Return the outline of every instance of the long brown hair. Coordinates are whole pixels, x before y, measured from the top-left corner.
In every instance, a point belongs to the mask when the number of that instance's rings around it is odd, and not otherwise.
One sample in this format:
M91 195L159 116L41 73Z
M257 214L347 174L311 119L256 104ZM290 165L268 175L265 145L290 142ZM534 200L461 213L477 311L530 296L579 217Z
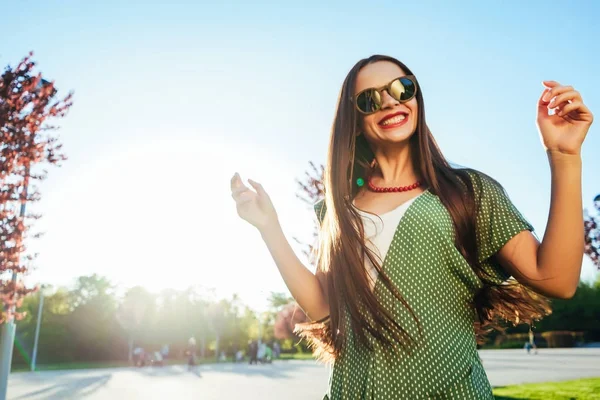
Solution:
M374 155L359 129L360 116L352 102L357 75L364 66L381 61L391 62L399 66L407 75L415 75L406 65L389 56L375 55L360 61L350 70L342 86L330 139L325 174L325 214L319 237L318 269L325 274L330 310L329 323L316 323L300 326L298 330L301 335L309 339L319 357L325 360L338 357L348 335L344 317L349 317L355 340L370 349L369 335L384 345L400 345L389 347L408 350L414 340L382 304L370 287L367 273L364 267L365 256L371 261L379 273L379 278L385 286L407 309L420 327L418 318L382 268L379 260L366 246L360 216L352 206L352 201L359 189L355 179L370 175ZM514 281L502 284L495 283L479 262L475 227L477 211L475 187L483 187L473 183L469 170L452 167L441 153L426 123L422 87L417 92L418 116L416 130L410 140L412 158L416 170L431 193L437 196L452 218L455 232L455 245L484 284L474 297L474 305L478 318L476 329L479 341L485 333L494 328L502 329L502 321L531 323L550 312L547 300Z

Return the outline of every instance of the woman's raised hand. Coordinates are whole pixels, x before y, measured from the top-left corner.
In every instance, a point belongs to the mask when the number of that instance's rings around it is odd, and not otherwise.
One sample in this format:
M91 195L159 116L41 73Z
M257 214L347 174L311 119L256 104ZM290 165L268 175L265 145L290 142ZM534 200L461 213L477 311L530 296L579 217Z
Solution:
M250 179L248 181L254 190L245 185L237 172L231 179L231 187L232 197L235 201L238 215L243 219L259 229L261 232L278 223L278 219L276 211L269 196L261 184Z

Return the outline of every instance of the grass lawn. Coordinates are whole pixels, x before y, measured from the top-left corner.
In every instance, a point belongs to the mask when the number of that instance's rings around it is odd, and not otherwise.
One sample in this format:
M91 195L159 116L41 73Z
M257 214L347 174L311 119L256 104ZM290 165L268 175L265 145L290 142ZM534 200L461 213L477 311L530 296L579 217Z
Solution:
M67 370L87 369L108 368L116 368L125 367L129 366L129 363L125 361L109 361L105 362L79 362L63 363L40 365L36 365L36 371ZM16 365L11 368L11 372L30 372L30 367L26 365Z
M527 399L536 400L568 400L575 399L579 400L588 399L600 399L600 378L588 378L579 380L534 384L527 384L493 388L496 400L523 400Z
M280 359L283 360L313 360L314 358L312 354L313 353L296 353L292 354L280 354Z

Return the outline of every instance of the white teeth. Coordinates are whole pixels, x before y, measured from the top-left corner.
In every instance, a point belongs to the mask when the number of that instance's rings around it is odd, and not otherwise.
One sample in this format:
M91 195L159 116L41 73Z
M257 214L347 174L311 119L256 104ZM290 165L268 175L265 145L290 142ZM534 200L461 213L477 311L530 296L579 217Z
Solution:
M392 118L388 119L381 123L381 125L385 126L387 125L394 124L398 123L402 121L406 118L406 116L405 114L401 114Z

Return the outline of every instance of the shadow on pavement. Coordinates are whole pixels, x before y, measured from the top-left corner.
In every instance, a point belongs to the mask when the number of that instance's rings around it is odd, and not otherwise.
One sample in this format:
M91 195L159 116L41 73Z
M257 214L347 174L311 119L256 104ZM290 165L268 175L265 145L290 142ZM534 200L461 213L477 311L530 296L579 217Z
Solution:
M191 370L189 370L187 366L175 365L171 365L173 366L156 367L140 368L136 368L135 371L141 374L146 376L157 377L167 377L183 375L195 375L201 378L201 372L197 367Z
M271 378L297 378L300 371L316 368L322 368L322 366L309 362L281 362L275 361L274 363L270 364L249 365L245 363L235 364L222 364L202 365L202 371L210 372L227 373L249 376L265 376Z
M92 377L63 378L59 378L50 386L21 395L12 399L14 400L29 399L60 400L71 398L82 398L93 393L105 385L111 378L113 374L106 374Z
M159 377L169 377L173 376L195 374L200 377L205 373L226 373L247 376L262 376L277 379L297 378L297 375L300 371L313 368L320 368L320 366L310 363L301 363L275 362L271 364L255 365L251 366L245 363L235 364L230 363L218 364L206 364L197 366L195 370L189 371L185 365L177 365L161 367L141 368L136 369L135 371L146 376Z

